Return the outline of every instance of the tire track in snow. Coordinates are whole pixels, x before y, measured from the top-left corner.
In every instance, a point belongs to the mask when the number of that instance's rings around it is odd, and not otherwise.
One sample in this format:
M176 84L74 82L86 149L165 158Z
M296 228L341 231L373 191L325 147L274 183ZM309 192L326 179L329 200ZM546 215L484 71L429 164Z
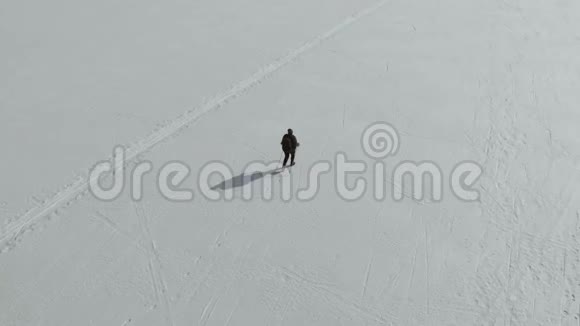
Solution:
M383 7L390 0L381 0L350 16L324 33L307 42L280 58L264 66L252 75L236 84L228 90L214 97L200 107L187 111L164 127L154 132L132 146L126 148L126 162L132 161L139 155L149 150L162 141L174 135L207 113L221 107L230 101L244 94L282 68L289 64L302 55L318 46L353 24ZM83 178L71 184L63 191L38 206L33 208L5 228L0 235L0 252L7 246L16 241L25 229L41 218L51 213L59 207L67 203L73 202L78 196L87 191L89 182L89 178Z

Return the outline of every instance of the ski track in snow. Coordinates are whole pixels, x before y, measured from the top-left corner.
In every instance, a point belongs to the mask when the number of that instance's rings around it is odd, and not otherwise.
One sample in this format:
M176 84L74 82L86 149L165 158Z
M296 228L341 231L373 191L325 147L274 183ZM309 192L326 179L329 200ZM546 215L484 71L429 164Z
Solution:
M167 326L174 326L175 324L172 317L171 304L168 292L168 288L162 269L162 265L156 244L153 238L149 227L148 216L147 212L142 203L134 203L135 209L143 237L145 237L150 244L149 250L148 252L149 266L152 277L151 281L155 292L158 303L163 305Z
M282 68L291 63L302 55L313 49L361 19L376 12L391 0L382 0L370 6L347 18L326 32L305 43L301 46L291 51L286 55L264 66L251 76L239 82L227 91L216 96L200 107L186 112L166 125L135 144L126 148L126 162L132 161L139 155L148 151L161 142L176 134L181 130L197 120L207 113L217 109L247 92L254 87ZM0 254L14 247L25 229L30 227L38 220L52 213L60 207L71 203L88 191L89 178L80 178L55 196L46 200L39 206L33 208L6 226L0 236Z

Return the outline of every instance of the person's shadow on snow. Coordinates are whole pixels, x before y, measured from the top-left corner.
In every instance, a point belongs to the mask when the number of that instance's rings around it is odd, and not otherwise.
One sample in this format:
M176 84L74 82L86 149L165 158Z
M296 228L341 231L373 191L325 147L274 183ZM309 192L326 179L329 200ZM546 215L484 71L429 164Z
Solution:
M243 173L231 179L222 182L210 188L213 190L224 190L234 188L242 187L251 182L261 179L267 175L276 175L282 172L284 168L277 168L272 170L263 172L255 172L249 175Z

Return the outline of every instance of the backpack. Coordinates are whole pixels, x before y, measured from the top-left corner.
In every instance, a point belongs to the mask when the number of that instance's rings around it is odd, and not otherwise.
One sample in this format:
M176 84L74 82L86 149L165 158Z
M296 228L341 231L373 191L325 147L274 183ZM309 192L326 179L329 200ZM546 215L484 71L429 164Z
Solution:
M290 136L291 135L285 134L282 139L281 143L282 147L282 149L286 151L291 150L292 146L292 140Z

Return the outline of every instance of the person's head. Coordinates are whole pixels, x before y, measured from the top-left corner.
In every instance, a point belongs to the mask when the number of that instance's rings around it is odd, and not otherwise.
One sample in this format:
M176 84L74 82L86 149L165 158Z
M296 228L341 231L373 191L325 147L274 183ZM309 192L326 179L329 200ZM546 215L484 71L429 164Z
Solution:
M292 129L288 129L288 134L291 135L293 134L293 130Z

